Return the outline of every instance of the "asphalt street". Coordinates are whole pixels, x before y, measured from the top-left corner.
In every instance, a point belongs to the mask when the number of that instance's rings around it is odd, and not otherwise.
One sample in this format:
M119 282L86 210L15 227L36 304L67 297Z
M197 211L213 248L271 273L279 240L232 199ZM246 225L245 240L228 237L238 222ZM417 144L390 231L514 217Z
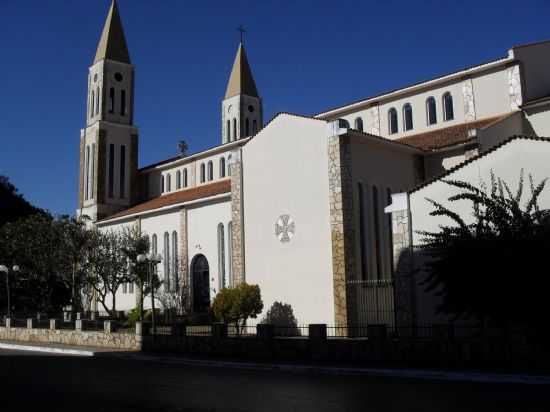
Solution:
M411 379L332 375L313 373L298 373L264 370L231 369L192 366L112 357L80 357L17 351L0 351L0 390L3 394L2 409L8 411L41 410L64 411L186 411L190 412L231 411L239 412L258 411L332 411L470 411L548 411L550 406L549 386L415 380Z

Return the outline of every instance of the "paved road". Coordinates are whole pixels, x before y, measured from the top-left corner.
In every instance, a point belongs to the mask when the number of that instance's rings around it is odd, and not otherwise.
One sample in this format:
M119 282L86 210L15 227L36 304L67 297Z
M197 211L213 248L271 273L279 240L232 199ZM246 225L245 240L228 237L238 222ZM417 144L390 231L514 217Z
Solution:
M485 411L549 411L548 386L472 383L416 381L401 379L288 373L284 372L196 367L147 361L111 358L91 358L38 354L30 352L0 351L0 390L2 394L2 409L8 411L40 410L101 412L112 411L179 411L194 412L229 411L233 412L263 411L267 412L348 411L427 411Z

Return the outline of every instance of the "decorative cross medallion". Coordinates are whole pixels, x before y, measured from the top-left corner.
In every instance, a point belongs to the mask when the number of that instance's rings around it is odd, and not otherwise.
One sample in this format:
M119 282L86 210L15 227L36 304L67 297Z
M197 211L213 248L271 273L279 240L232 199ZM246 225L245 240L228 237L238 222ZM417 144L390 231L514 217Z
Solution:
M295 231L295 223L292 218L288 215L281 215L277 220L275 224L275 234L279 240L283 243L289 242L293 238Z

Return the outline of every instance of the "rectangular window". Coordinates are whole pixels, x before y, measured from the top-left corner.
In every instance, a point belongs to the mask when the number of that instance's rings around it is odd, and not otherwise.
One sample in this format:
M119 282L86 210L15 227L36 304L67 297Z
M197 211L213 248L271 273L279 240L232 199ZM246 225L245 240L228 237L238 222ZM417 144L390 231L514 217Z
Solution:
M115 97L115 90L114 88L110 88L109 95L109 113L114 113L115 101L114 103Z
M120 197L121 199L125 197L125 145L120 146Z
M114 168L115 152L115 148L114 144L110 144L109 149L109 163L108 184L108 193L110 198L114 197L113 193L114 191Z
M134 292L134 283L129 283L129 287L128 289L130 294L133 294Z
M127 293L127 283L123 283L122 286L122 293L125 294Z
M122 116L126 115L126 94L125 90L121 90L121 94L120 113Z

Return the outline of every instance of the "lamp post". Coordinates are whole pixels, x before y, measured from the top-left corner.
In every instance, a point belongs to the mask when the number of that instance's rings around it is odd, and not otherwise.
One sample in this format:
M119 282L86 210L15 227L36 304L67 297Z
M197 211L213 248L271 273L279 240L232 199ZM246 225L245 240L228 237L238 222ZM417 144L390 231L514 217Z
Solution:
M155 288L153 283L154 281L154 269L158 263L162 262L162 256L159 254L156 255L151 253L150 255L141 254L137 256L138 263L147 263L147 270L148 278L151 289L151 302L152 318L151 316L152 324L152 333L154 337L156 331L155 312L155 308L154 301L155 303L154 292Z
M0 265L0 272L4 272L6 276L7 299L7 318L11 318L11 309L10 292L9 271L8 267L4 265ZM15 265L12 267L12 271L14 274L20 271L19 265Z

